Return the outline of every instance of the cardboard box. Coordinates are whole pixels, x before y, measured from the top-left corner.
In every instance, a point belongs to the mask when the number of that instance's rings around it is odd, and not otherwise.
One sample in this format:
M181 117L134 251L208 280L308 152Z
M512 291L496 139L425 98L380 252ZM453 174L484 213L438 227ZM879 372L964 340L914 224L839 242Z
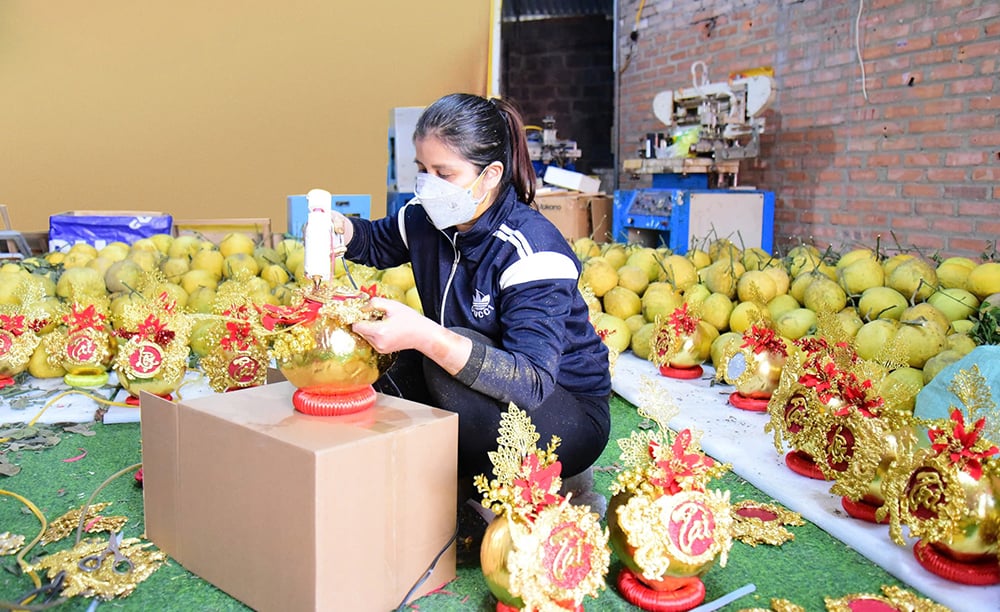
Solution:
M608 242L611 229L611 217L612 203L610 198L603 194L582 194L565 191L555 191L536 195L535 202L540 212L553 222L567 240L572 241L582 237L593 236L597 242Z
M146 536L186 568L257 610L320 610L383 611L396 608L455 532L457 484L457 414L381 394L372 410L342 417L314 417L295 412L290 401L295 388L287 381L175 403L143 392L141 401ZM456 577L454 544L440 558L433 573L411 597L421 596Z
M600 189L600 179L573 171L567 170L554 166L548 166L543 177L543 182L567 189L578 191L584 193L597 193Z
M170 234L172 230L172 215L157 211L105 210L77 210L64 212L50 216L48 246L51 251L62 251L79 242L85 242L99 249L112 242L120 241L130 245L137 240L161 233Z
M193 234L199 237L210 241L217 245L230 233L239 232L250 236L256 244L264 246L272 246L271 218L221 218L219 219L188 219L176 220L174 224L174 236Z

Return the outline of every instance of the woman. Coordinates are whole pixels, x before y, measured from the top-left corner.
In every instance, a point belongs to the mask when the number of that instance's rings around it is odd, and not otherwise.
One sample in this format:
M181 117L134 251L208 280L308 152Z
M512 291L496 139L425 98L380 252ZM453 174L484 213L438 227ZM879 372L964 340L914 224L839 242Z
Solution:
M459 475L465 477L493 472L487 453L496 450L500 414L511 402L528 412L544 446L554 434L562 440L558 450L564 478L583 472L596 460L606 446L610 434L608 352L589 322L587 306L578 290L579 263L566 240L544 216L527 204L533 201L535 180L520 116L507 101L453 93L434 102L420 116L413 135L418 169L415 197L394 216L372 221L335 215L334 227L343 230L347 259L384 269L410 261L424 315L397 301L375 298L372 305L386 313L380 321L356 323L353 329L382 353L401 352L396 363L376 386L381 391L437 406L459 414Z

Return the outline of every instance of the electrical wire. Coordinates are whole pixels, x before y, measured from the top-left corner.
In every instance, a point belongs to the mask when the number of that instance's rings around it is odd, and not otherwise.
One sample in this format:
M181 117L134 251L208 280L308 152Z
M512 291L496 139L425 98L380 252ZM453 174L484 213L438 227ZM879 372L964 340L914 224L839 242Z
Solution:
M134 408L135 407L123 402L116 402L76 389L72 389L60 393L50 399L26 425L26 427L34 426L40 418L53 403L65 396L73 394L77 394L82 395L103 405ZM10 441L12 437L0 438L0 444Z
M396 609L396 612L402 612L410 599L421 585L431 576L438 562L442 556L457 539L458 533L458 524L455 531L441 550L437 553L424 573L414 584L406 594Z
M859 0L859 7L856 19L855 30L855 44L857 57L861 72L861 84L863 96L866 102L869 101L866 86L866 73L860 45L860 22L863 10L864 0Z
M82 507L80 511L80 517L76 533L75 542L77 545L80 541L88 509L99 492L106 486L122 475L143 467L141 462L129 466L120 470L109 477L96 488Z

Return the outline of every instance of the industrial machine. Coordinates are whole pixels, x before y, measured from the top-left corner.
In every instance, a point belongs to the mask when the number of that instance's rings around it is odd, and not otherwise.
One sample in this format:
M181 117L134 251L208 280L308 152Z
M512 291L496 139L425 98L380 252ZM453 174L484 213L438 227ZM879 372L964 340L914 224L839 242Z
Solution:
M653 100L654 115L670 128L670 140L650 133L638 159L624 159L623 171L651 175L651 189L621 190L614 192L613 235L616 241L668 247L682 254L702 241L726 237L742 248L759 247L769 251L773 249L774 193L736 186L740 161L759 155L759 137L764 128L763 112L775 98L771 78L766 69L718 83L709 83L705 64L697 61L692 67L692 87L661 92Z
M672 129L674 142L691 142L689 151L675 151L675 156L684 157L690 153L696 156L709 156L717 160L742 159L759 155L759 135L764 130L765 120L762 114L774 100L775 94L771 77L766 74L755 74L715 83L708 82L707 69L701 61L692 65L692 87L665 91L656 95L653 101L654 116ZM686 132L697 132L696 138L687 138Z
M543 176L545 168L552 165L567 169L573 169L574 162L583 155L575 140L561 140L557 138L556 122L554 116L545 116L540 129L536 126L526 126L529 156L536 168L536 173Z

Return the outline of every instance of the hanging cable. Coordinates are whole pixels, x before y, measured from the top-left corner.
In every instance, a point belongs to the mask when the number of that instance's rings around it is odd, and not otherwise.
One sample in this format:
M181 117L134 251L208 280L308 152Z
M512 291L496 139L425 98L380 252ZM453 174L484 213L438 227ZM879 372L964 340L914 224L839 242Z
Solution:
M862 56L860 44L860 24L863 8L864 0L859 0L859 7L856 19L855 30L855 44L857 57L861 72L861 84L863 96L866 102L869 100L866 88L866 75L864 63Z

